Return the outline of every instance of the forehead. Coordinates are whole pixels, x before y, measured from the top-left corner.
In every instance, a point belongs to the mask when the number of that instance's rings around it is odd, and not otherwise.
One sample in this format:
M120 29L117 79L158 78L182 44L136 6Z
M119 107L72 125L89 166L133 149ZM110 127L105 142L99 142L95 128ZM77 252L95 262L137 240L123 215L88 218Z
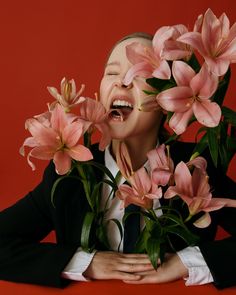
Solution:
M152 41L144 38L138 37L136 38L130 38L123 41L117 44L113 49L108 59L108 64L111 62L119 60L121 58L126 58L126 46L135 42L138 42L146 46L150 46L152 45Z

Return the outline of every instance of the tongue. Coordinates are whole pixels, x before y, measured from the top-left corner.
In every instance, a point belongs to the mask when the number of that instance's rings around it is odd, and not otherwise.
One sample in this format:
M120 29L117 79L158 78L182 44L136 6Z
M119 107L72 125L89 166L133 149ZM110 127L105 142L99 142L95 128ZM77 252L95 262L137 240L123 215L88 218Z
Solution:
M118 118L119 116L122 121L126 119L129 116L133 109L129 107L127 107L123 106L125 107L115 108L110 110L110 113L113 118Z

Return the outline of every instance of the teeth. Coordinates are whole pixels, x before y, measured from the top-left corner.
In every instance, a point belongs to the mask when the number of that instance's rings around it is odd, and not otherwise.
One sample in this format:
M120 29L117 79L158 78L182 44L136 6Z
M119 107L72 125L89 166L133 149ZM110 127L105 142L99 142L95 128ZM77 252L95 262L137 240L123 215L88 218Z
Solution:
M132 104L124 100L115 100L112 105L113 107L116 106L124 106L128 107L133 108Z

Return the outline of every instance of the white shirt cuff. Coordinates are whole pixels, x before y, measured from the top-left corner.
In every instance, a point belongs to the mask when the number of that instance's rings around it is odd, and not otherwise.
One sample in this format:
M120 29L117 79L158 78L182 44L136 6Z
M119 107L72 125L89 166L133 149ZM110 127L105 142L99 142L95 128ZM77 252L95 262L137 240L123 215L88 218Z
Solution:
M95 249L92 253L88 253L84 251L80 248L78 248L76 252L70 261L67 265L62 273L62 277L68 279L78 281L90 281L90 280L84 277L83 274L86 270L90 264L96 252L96 250Z
M213 282L213 278L209 269L202 255L200 250L198 246L190 247L190 246L176 253L178 255L182 262L188 270L189 276L186 278L184 278L186 281L185 285L187 286L196 285L200 285L209 283Z

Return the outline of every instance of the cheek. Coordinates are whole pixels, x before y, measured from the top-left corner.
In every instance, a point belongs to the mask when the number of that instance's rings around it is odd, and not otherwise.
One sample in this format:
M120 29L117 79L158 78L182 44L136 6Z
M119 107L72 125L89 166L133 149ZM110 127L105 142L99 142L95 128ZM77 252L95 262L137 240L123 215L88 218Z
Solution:
M141 78L137 79L134 83L133 82L135 90L136 94L142 102L146 97L147 99L148 95L144 92L144 90L148 91L152 91L154 90L151 86L147 84L143 78Z
M102 78L100 85L100 101L104 106L106 109L106 105L108 96L108 85L107 81L106 81L103 79Z

